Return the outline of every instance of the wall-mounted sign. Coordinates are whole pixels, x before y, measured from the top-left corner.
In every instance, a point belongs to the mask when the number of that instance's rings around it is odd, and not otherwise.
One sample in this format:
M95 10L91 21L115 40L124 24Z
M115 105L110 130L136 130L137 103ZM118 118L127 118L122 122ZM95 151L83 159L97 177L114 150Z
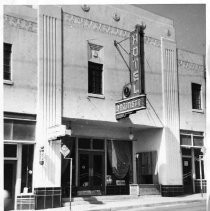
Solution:
M41 146L39 150L39 161L40 165L43 165L44 163L44 146Z
M66 129L66 125L55 125L57 126L49 127L47 132L48 140L55 140L60 137L62 137L66 135L71 135L71 131Z
M119 101L115 103L116 119L120 119L123 118L132 113L134 113L139 110L147 108L146 107L146 95L140 95L133 97L122 100Z

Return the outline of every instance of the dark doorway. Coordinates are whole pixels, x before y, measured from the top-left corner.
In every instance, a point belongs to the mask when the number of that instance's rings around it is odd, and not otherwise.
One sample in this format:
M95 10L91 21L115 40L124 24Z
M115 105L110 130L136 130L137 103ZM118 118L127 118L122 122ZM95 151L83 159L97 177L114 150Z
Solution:
M4 161L4 190L8 191L9 196L8 197L5 202L6 208L6 210L13 210L14 208L15 190L16 172L16 161L12 161L12 160L10 161Z
M79 152L79 178L78 183L80 194L81 196L84 192L84 195L96 195L100 195L104 193L104 153L102 152L95 152L91 151L89 152L85 151L87 152ZM87 189L90 193L88 194Z
M151 151L149 152L142 152L137 154L136 162L137 174L137 183L140 184L158 184L158 175L156 171L157 157L157 152L155 151Z
M182 157L183 171L183 181L184 189L184 193L193 193L192 176L192 161L191 157Z

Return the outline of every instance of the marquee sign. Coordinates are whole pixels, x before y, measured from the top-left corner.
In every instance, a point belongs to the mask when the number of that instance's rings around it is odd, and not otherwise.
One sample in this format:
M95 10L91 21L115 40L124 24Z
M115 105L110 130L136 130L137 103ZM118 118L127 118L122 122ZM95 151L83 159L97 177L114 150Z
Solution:
M116 118L117 120L125 117L132 113L133 113L139 110L147 108L146 107L146 95L142 94L144 95L140 95L129 98L116 102L115 105Z

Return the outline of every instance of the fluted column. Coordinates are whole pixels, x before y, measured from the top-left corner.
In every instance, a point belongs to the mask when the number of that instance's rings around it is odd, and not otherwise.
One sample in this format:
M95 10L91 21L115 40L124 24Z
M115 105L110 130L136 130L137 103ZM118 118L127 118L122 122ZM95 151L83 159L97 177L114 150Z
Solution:
M61 41L62 43L61 34L61 8L50 6L39 6L38 25L38 73L38 94L37 117L37 128L35 156L34 169L36 177L34 177L34 187L51 187L60 186L61 170L60 141L48 141L47 136L47 131L49 127L61 124L61 116L62 112L61 108L62 100L61 94L62 86L62 50ZM44 165L39 165L39 151L41 146L44 146Z
M163 103L164 121L164 125L162 141L160 148L160 164L159 168L160 172L160 180L161 184L166 185L182 185L182 169L180 149L179 123L179 114L178 91L177 63L176 54L176 42L162 38L161 43L162 72L162 83Z

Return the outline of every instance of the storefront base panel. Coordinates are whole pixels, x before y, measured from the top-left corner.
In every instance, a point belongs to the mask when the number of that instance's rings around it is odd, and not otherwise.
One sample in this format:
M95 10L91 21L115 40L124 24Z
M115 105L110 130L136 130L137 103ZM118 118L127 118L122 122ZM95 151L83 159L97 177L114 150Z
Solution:
M35 196L32 194L28 195L30 194L23 195L23 194L19 195L17 197L17 210L34 210L35 208Z
M106 187L106 194L109 195L128 195L129 193L129 186L122 186L110 185Z
M201 193L201 185L200 180L195 180L195 193ZM207 182L208 181L204 180L202 182L202 187L203 193L206 193L207 191Z
M183 186L181 185L161 185L161 195L164 197L172 197L176 196L183 195L184 191Z
M45 187L41 187L39 188L34 188L35 200L35 209L37 210L41 209L54 208L61 207L61 188L59 187L49 187L43 188Z

